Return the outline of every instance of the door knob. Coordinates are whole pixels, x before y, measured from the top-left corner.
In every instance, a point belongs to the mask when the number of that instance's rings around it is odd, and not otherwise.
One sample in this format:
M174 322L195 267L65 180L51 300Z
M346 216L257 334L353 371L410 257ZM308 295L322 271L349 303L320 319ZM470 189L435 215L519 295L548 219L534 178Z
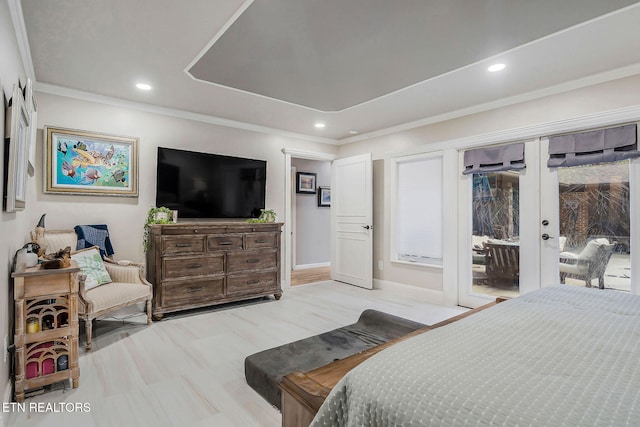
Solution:
M551 238L551 236L550 236L546 233L545 233L541 235L541 238L546 241L547 240Z
M371 227L368 225L363 225L362 227L367 230L369 230Z

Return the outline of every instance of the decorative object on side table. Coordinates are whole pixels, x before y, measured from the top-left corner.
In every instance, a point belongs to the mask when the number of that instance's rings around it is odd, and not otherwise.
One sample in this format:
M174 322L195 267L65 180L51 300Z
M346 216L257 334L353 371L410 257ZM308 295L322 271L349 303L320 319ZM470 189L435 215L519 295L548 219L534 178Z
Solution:
M71 251L71 247L67 246L66 248L60 250L55 253L50 254L46 255L44 259L41 264L41 269L56 269L67 268L70 266L71 256L70 258Z
M35 228L31 233L32 242L38 245L37 256L43 256L46 251L46 242L44 237L45 235L45 218L46 214L43 214Z
M296 193L316 194L316 173L300 172L296 172Z
M330 187L318 187L318 195L317 206L320 207L330 207L331 205L331 192Z
M44 132L46 144L45 175L45 193L121 196L138 197L138 181L137 138L96 133L87 131L49 127L45 127Z

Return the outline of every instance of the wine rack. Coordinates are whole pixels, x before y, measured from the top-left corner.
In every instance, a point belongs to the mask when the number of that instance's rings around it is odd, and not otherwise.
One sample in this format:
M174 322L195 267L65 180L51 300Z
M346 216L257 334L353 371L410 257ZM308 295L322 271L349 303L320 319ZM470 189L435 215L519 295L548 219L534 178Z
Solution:
M79 384L78 345L78 319L77 308L79 268L73 265L68 268L52 270L42 270L36 267L13 273L14 283L15 327L14 341L15 345L15 401L20 402L24 401L25 393L56 382L71 380L75 389Z

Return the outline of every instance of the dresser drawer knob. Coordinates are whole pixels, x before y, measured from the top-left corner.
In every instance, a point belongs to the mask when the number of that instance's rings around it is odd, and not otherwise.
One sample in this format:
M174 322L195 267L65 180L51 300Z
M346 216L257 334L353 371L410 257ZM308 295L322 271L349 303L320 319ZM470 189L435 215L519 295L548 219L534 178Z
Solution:
M189 243L179 243L174 245L176 246L174 247L178 247L182 248L186 247L190 247L193 245Z
M251 259L247 260L247 263L253 264L256 263L257 263L261 260L257 259Z
M193 293L201 291L205 289L204 285L199 287L189 288L185 291L188 293Z
M217 244L224 246L232 245L233 243L229 241L222 241L224 242L220 242Z
M251 280L246 282L248 283L246 284L251 285L257 284L261 281L257 280Z
M268 241L266 240L256 240L256 243L268 243Z

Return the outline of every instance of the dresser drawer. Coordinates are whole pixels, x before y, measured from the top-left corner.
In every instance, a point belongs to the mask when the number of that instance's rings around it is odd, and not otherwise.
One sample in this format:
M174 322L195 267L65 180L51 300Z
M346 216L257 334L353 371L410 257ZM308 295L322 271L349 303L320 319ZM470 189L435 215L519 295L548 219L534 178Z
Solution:
M277 250L265 250L263 251L257 251L234 253L227 254L227 273L246 271L244 270L252 270L274 268L277 266Z
M207 244L208 250L212 252L219 251L228 251L241 250L243 241L242 235L224 235L222 236L208 236L207 240Z
M204 252L205 248L205 236L171 236L171 237L162 237L162 255L169 254L190 253L197 252Z
M228 225L226 229L226 233L242 233L265 232L279 232L281 228L281 224L275 223L267 223L253 224L242 223L238 224Z
M161 303L162 307L189 304L198 304L204 301L207 301L224 296L224 277L219 278L215 278L203 280L195 280L175 282L166 282L162 284L162 301Z
M271 271L273 272L258 273L239 275L235 275L227 277L227 295L231 296L232 295L249 294L277 290L278 288L277 271Z
M220 275L224 274L224 255L207 256L187 257L180 257L164 258L162 261L163 266L162 270L163 274L162 279L167 279L194 276L213 275Z
M270 248L277 248L279 238L279 234L271 233L249 233L245 235L245 249Z
M169 226L163 226L162 233L164 235L195 235L218 234L225 233L226 229L225 226L208 225L196 226L171 225Z

